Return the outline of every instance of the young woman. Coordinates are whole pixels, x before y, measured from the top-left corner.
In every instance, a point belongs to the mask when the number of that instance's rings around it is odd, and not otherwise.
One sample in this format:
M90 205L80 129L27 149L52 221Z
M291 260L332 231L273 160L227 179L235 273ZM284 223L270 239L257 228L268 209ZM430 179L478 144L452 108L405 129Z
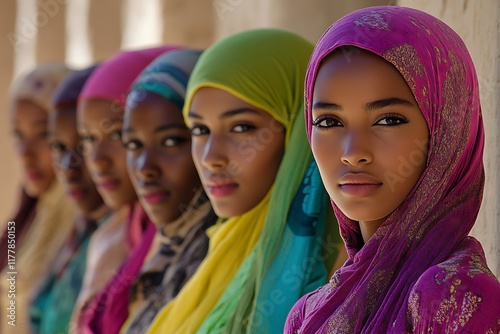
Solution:
M169 49L164 47L122 52L103 63L94 71L85 84L79 97L77 115L78 128L82 141L85 161L94 182L105 203L115 212L94 234L90 242L87 258L87 268L82 288L73 315L73 330L78 331L82 329L87 310L96 296L132 251L143 242L150 242L154 232L154 227L145 214L138 201L126 169L126 153L121 141L121 131L126 95L136 77L156 57Z
M14 137L15 150L20 159L23 181L23 201L13 221L7 225L7 230L15 237L7 239L10 233L4 233L0 242L3 262L1 269L5 272L17 272L15 283L15 299L8 299L9 281L1 279L1 309L6 309L12 300L16 302L15 327L7 323L12 320L4 316L0 321L2 333L30 333L30 324L28 314L29 303L39 289L45 278L53 261L71 229L74 218L74 211L57 181L53 171L47 126L48 112L52 109L51 98L57 85L70 72L65 65L56 63L41 64L32 71L17 80L13 85L11 92L11 126ZM6 266L9 254L15 257L14 266ZM14 253L7 253L7 247L11 244L10 240L14 240Z
M191 155L191 134L184 122L182 111L187 83L194 66L202 52L190 50L169 51L158 58L140 75L128 96L124 123L123 142L128 151L127 160L129 171L135 189L145 210L158 227L155 238L132 289L130 299L129 318L121 333L144 333L160 309L176 296L182 287L194 273L207 253L208 247L207 228L214 224L217 218L203 189Z
M69 74L59 85L54 94L52 102L54 110L49 113L49 140L52 150L52 160L59 180L65 192L72 200L76 207L77 214L71 234L59 252L50 274L43 287L31 305L30 312L33 331L37 333L67 333L70 319L74 305L82 284L85 269L87 249L90 238L100 221L104 219L109 212L90 177L81 155L80 138L77 131L76 116L76 107L78 96L85 82L96 66Z
M334 275L328 284L305 296L294 306L288 317L285 333L497 333L500 329L500 284L488 268L479 242L468 235L476 219L481 202L484 183L483 155L484 135L477 79L472 61L463 42L456 33L442 22L424 12L400 7L373 7L351 13L331 26L318 43L309 64L306 80L306 125L313 153L318 163L325 186L330 195L350 258Z
M156 318L148 333L229 333L276 333L282 331L287 312L303 291L309 291L326 281L326 270L321 250L328 206L328 200L309 150L300 114L303 109L303 93L302 82L312 45L297 35L280 30L264 29L236 34L217 43L204 52L196 66L189 82L184 112L192 134L192 152L194 161L204 187L216 213L223 218L221 222L209 230L210 245L208 254L198 270L173 301ZM335 257L338 250L334 245L327 255Z

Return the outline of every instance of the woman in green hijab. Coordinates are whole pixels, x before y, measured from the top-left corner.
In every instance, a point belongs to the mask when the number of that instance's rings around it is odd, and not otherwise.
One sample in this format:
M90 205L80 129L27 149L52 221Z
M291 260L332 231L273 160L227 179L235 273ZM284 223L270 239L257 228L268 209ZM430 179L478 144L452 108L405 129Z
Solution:
M197 170L214 209L221 221L209 230L210 242L208 254L195 274L175 299L161 311L149 329L149 333L247 333L281 333L289 309L300 296L326 282L329 265L324 263L336 257L340 239L337 234L331 248L323 247L327 217L330 213L328 197L323 188L316 165L311 156L303 123L303 80L313 46L301 37L285 31L270 29L261 29L236 34L217 43L203 53L190 78L183 113L192 133L192 153Z

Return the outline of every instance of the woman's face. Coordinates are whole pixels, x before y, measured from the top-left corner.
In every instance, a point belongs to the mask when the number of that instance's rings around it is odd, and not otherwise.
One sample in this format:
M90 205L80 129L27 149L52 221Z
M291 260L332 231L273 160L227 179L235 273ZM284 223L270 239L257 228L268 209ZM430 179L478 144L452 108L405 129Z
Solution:
M401 75L392 65L381 58L360 49L358 53L350 54L349 62L341 52L335 52L324 60L320 67L315 84L312 102L312 115L313 123L311 143L313 153L318 164L323 181L330 196L347 217L356 221L369 222L379 226L402 202L416 184L426 165L428 139L429 135L426 123L410 89Z
M157 224L164 224L172 221L179 217L186 208L193 197L200 188L201 184L191 155L191 135L183 120L182 111L175 105L164 98L152 93L134 92L129 98L132 102L127 108L125 115L122 140L127 150L127 164L130 177L140 201L151 219Z
M55 178L55 174L52 165L50 147L48 139L47 119L48 117L47 111L32 102L25 100L19 100L14 102L11 119L13 132L15 143L15 150L20 159L26 191L30 196L37 197L46 192Z
M217 214L221 217L231 217L241 215L252 209L263 199L270 189L274 181L284 153L285 131L283 127L265 111L257 108L237 98L224 90L208 87L202 87L194 95L188 117L192 136L192 152L194 161L204 187Z
M49 130L53 164L59 179L69 197L74 201L81 212L85 215L89 215L103 204L102 198L97 191L85 164L81 153L80 138L77 131L76 112L75 108L70 108L56 110L50 113L49 118Z
M83 148L85 161L94 182L105 203L110 207L115 209L127 204L134 202L137 198L131 182L127 172L126 161L126 151L122 143L121 136L121 132L123 121L123 110L113 105L111 101L103 100L84 100L78 108L78 125L79 133L82 138Z

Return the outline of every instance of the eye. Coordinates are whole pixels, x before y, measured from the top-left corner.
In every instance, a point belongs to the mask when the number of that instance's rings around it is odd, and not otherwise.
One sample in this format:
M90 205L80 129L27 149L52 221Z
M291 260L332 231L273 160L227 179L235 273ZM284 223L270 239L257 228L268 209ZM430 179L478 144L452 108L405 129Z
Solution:
M51 143L51 149L56 152L64 152L66 150L66 146L60 142L56 141L55 141Z
M330 116L321 116L319 117L313 121L312 125L317 128L325 128L338 127L342 127L343 125L337 118Z
M256 129L256 127L250 124L237 124L239 125L235 125L232 129L232 132L241 133L247 132L252 130Z
M112 140L121 141L122 137L122 133L121 128L120 130L116 130L110 133L110 137Z
M13 135L14 139L21 140L23 137L21 131L20 131L16 129L12 132L12 137Z
M178 137L168 137L163 140L163 145L167 147L173 147L178 146L188 141L184 138Z
M190 129L192 137L193 136L200 136L209 134L209 130L208 127L200 125L195 125Z
M408 123L408 119L403 116L395 114L393 115L386 115L384 116L375 123L375 125L388 126L396 126Z
M49 135L48 131L46 131L39 133L37 136L38 139L40 139L44 140L48 138L49 136Z
M97 137L95 135L89 134L85 134L81 136L82 140L82 142L87 143L92 143L97 141Z
M142 147L142 144L137 140L130 140L125 142L124 141L124 145L125 149L132 151L136 150Z

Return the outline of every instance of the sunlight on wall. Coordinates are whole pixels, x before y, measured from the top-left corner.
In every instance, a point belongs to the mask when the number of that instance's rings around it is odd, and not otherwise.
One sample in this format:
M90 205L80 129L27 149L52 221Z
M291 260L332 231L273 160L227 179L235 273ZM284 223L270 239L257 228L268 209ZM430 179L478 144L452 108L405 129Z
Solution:
M67 1L66 14L66 61L69 66L75 68L83 68L92 64L92 53L88 30L88 24L89 0L80 0L76 1Z
M134 49L151 46L155 46L162 43L163 23L162 14L163 12L160 0L126 0L123 9L123 15L125 23L122 40L122 49Z
M36 40L39 21L42 22L43 17L37 15L36 0L17 0L17 9L15 33L14 52L15 52L14 69L14 78L20 74L31 70L36 64L36 59L35 55L36 49Z

